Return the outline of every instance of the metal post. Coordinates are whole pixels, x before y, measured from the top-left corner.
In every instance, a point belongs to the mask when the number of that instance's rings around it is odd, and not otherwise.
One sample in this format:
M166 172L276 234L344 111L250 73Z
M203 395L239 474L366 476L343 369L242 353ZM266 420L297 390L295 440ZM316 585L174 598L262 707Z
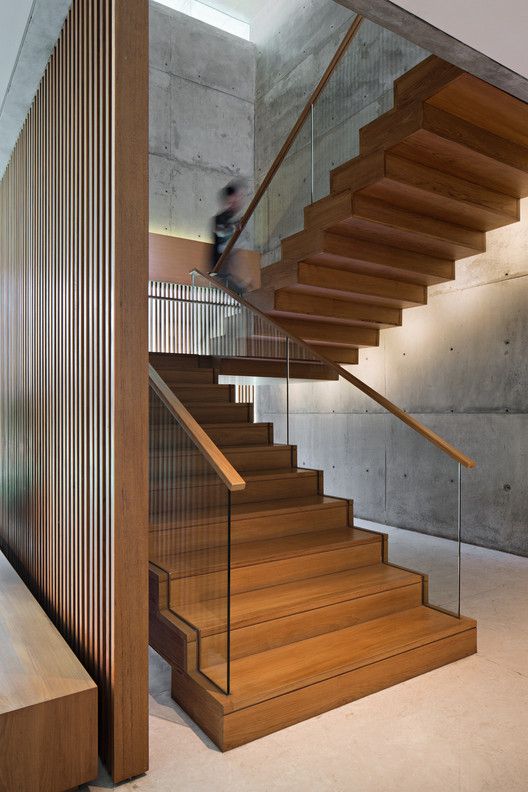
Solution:
M289 419L290 408L289 403L289 395L290 373L290 340L288 336L286 339L286 443L288 446L290 442Z
M458 616L460 617L461 587L461 531L462 513L461 508L462 486L462 467L460 461L458 464L458 493L457 516L457 530L458 552Z
M311 204L314 200L314 105L312 102L311 107Z

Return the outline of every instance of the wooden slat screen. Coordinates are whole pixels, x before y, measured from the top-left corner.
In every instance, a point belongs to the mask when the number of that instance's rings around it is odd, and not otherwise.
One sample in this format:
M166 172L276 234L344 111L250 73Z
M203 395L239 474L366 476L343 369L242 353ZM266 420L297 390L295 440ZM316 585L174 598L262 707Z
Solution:
M144 772L148 762L147 662L147 324L148 222L147 173L148 13L146 0L74 0L0 187L0 545L100 687L100 750L116 781Z

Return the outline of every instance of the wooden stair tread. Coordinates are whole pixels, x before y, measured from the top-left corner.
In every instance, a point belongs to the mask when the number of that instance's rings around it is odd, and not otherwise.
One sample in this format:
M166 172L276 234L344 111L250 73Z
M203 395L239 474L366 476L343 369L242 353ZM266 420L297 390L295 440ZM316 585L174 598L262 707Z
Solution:
M269 444L256 444L244 447L243 450L249 452L253 451L255 453L267 452L279 449L291 448L293 446L279 443L271 443ZM239 453L241 450L240 446L236 446L222 445L222 449L223 453Z
M316 476L318 471L306 468L275 468L250 471L244 474L244 479L247 484L252 482L269 481L275 479L280 480ZM176 488L192 486L202 486L209 483L216 484L218 480L217 474L212 470L211 473L207 472L203 475L198 474L188 478L177 479L172 482L162 481L162 488Z
M367 155L360 155L332 172L331 182L333 194L349 189L358 195L365 195L425 216L430 215L451 224L465 226L476 230L485 231L517 221L519 217L518 199L489 188L484 185L462 178L459 174L449 173L402 156L391 150L380 150Z
M403 206L399 206L359 192L344 191L344 195L338 194L322 199L319 203L326 202L326 211L328 218L323 227L343 234L351 233L365 239L426 254L434 257L461 258L477 254L485 250L485 237L484 232L433 217ZM318 209L317 204L312 204L311 211L315 213Z
M331 551L337 549L380 543L382 538L356 528L343 527L339 529L332 529L323 531L290 535L258 541L243 542L231 545L231 569L235 569L273 561ZM215 548L174 555L169 554L159 557L153 557L150 561L169 573L172 578L186 577L210 573L216 571L227 569L227 545ZM227 531L224 538L227 544Z
M218 428L225 429L230 427L237 428L247 428L248 422L233 421L235 422L211 422L203 423L202 425L204 429L211 428ZM269 424L266 422L250 422L250 425L260 427L266 426Z
M309 293L320 294L327 296L335 296L341 300L345 295L352 296L355 301L364 300L370 303L375 303L402 308L427 304L427 290L425 286L416 283L399 281L394 279L312 264L305 262L299 262L298 266L297 284L293 288Z
M231 628L236 629L305 611L309 611L340 602L368 596L383 591L421 583L422 579L421 575L381 563L335 573L234 594L231 598ZM222 600L214 600L184 605L181 612L183 617L191 623L200 625L201 635L208 635L221 630L218 625L218 614L221 610Z
M297 513L298 511L317 510L324 508L330 508L343 503L342 499L324 495L297 498L283 499L272 501L252 502L234 505L232 508L232 516L233 520L246 520L252 518L257 518L268 515L286 515L289 513Z
M316 495L293 498L286 498L268 501L253 501L231 505L231 518L233 526L238 521L246 522L268 517L279 519L302 512L317 511L340 508L349 502L342 499L324 495ZM227 525L227 509L217 504L203 509L196 509L179 523L171 516L163 514L150 516L149 529L151 533L161 533L183 527L200 526Z
M336 631L238 659L231 663L232 694L228 697L212 689L210 693L222 706L225 714L318 682L377 662L385 658L406 652L474 628L476 623L471 619L463 618L459 619L425 606L421 606ZM203 673L214 675L214 669L205 668Z

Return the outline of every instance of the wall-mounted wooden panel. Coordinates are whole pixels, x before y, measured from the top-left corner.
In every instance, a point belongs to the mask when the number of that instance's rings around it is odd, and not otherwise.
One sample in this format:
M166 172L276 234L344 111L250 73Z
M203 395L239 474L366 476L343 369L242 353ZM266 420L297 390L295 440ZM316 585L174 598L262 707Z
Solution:
M147 328L148 225L147 174L148 9L146 0L74 0L0 188L0 545L99 686L101 751L116 781L144 772L148 764L147 659Z
M211 261L212 243L153 233L149 234L149 277L151 281L166 282L181 284L191 284L190 270L195 269L208 273L212 265ZM261 270L260 255L257 251L246 249L236 249L238 271L242 274L248 290L260 289L260 274Z

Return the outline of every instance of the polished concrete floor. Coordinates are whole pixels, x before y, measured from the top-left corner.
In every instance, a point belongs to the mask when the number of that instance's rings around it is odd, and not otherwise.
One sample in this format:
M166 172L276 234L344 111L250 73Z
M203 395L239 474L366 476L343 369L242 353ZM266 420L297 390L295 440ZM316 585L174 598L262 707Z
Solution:
M170 698L170 670L157 654L151 653L150 737L151 764L149 773L118 788L152 792L362 792L528 792L528 559L463 545L462 558L462 611L478 620L479 649L478 654L284 730L223 755ZM430 569L438 568L438 597L451 599L456 553L446 544L439 557L437 541L407 532L391 531L393 546L416 552L416 558L430 559ZM84 790L98 790L113 787L103 771L99 779Z

